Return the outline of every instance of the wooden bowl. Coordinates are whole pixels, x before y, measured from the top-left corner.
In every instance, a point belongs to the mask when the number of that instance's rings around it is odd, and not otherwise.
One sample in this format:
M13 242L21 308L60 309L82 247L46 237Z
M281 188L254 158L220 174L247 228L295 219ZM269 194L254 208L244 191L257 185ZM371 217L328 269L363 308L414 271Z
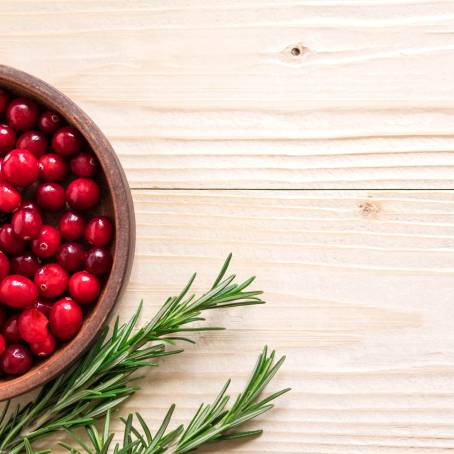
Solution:
M118 159L109 142L96 125L74 102L57 90L41 80L26 73L0 64L0 87L6 88L15 94L32 98L42 105L61 114L69 124L77 128L85 138L98 158L104 172L102 188L103 192L102 201L96 211L110 216L115 221L115 238L112 246L113 264L111 271L103 290L95 306L85 319L80 331L74 339L63 346L47 359L38 363L27 373L16 378L0 380L0 401L17 396L45 383L56 376L72 363L86 350L106 321L127 282L133 258L135 241L135 222L133 206L130 190L124 172Z

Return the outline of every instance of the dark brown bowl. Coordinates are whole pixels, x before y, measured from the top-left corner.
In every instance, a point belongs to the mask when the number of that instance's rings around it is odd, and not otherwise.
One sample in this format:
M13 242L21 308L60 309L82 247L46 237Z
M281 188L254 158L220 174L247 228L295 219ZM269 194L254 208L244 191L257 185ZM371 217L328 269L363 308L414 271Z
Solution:
M29 372L16 378L0 380L0 401L17 396L45 383L56 376L73 362L86 350L106 321L127 282L133 259L135 240L135 222L133 205L130 190L122 167L109 142L96 125L74 102L50 85L24 72L0 64L0 87L8 89L16 94L31 97L41 104L61 114L69 124L77 128L85 138L100 161L104 175L103 196L99 211L115 220L115 239L112 247L113 261L112 270L96 305L86 318L79 334L50 357L34 366Z

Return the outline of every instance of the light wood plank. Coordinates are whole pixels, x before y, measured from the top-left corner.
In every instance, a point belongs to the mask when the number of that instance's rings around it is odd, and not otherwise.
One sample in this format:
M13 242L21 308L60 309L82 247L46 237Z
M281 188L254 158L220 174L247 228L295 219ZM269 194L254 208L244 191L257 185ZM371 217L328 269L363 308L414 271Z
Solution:
M3 62L34 73L63 90L87 110L111 139L122 160L133 187L177 188L453 188L453 104L452 63L454 55L454 2L417 0L301 1L221 0L188 2L184 0L125 1L41 1L17 0L2 2L0 50ZM295 47L301 51L297 57L290 52Z
M233 269L241 279L257 273L257 287L265 291L268 305L208 314L211 323L228 327L227 331L197 335L197 344L178 357L169 358L149 373L144 390L122 410L140 410L151 423L157 425L170 403L177 403L176 421L186 421L201 401L212 398L228 376L233 377L233 389L238 390L245 380L259 350L265 343L288 355L287 363L270 389L292 386L293 392L278 403L276 410L260 419L256 424L266 429L264 436L252 442L206 451L215 453L324 454L377 453L384 454L439 454L452 451L454 444L454 304L454 192L283 191L279 192L207 191L134 191L138 227L137 252L130 285L117 309L124 319L134 311L140 298L145 301L144 320L152 316L168 295L177 294L193 271L200 272L195 289L203 290L215 275L228 252L234 252Z

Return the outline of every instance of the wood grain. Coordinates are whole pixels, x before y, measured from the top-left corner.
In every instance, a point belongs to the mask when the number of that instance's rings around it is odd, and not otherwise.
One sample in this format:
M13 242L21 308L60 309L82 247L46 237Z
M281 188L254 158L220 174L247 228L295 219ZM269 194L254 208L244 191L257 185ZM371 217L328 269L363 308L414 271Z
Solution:
M125 167L132 187L189 188L453 188L454 163L453 154L454 94L451 63L454 57L454 2L447 0L360 0L356 1L270 0L193 1L180 0L138 1L40 1L18 0L2 2L1 62L35 73L75 99L94 119L111 140ZM299 49L299 55L291 54L294 48Z

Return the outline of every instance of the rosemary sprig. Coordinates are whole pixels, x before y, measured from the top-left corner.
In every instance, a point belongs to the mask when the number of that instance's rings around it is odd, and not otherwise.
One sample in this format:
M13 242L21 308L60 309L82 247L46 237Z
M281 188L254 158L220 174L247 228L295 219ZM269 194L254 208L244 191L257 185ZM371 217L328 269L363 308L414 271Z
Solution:
M192 323L205 320L202 314L205 310L264 303L259 296L262 292L247 290L254 278L248 279L242 283L235 283L235 275L224 278L231 259L230 254L210 290L198 298L188 293L196 277L195 273L180 294L175 297L168 298L161 309L152 320L135 331L140 312L140 307L128 323L120 325L117 318L109 338L108 328L104 329L86 355L61 375L44 386L36 399L23 407L18 407L9 418L5 418L10 402L7 403L0 417L0 454L17 454L27 449L27 444L60 430L90 425L95 419L103 416L133 395L139 388L136 382L135 372L143 367L156 365L155 359L163 356L176 354L183 350L168 349L176 340L193 341L180 333L221 329L202 326L192 327Z
M274 359L275 353L268 354L266 346L259 358L251 376L243 392L239 394L231 407L227 408L230 398L226 393L231 380L228 380L212 404L202 404L186 428L182 425L168 432L167 429L176 405L171 406L154 437L150 428L139 413L134 414L139 424L134 424L134 415L130 413L126 419L122 419L124 426L123 444L117 443L113 449L114 454L160 454L168 452L175 454L184 454L194 450L207 443L242 438L248 438L262 434L262 430L252 430L244 431L238 430L242 425L273 408L272 401L288 391L288 388L277 392L264 399L260 399L261 393L279 369L285 358L283 357L275 363ZM72 454L107 454L112 447L112 442L114 435L110 430L110 411L105 420L102 434L98 430L95 424L88 425L85 429L86 440L72 430L67 431L79 448L75 448L64 441L59 444L64 447Z

